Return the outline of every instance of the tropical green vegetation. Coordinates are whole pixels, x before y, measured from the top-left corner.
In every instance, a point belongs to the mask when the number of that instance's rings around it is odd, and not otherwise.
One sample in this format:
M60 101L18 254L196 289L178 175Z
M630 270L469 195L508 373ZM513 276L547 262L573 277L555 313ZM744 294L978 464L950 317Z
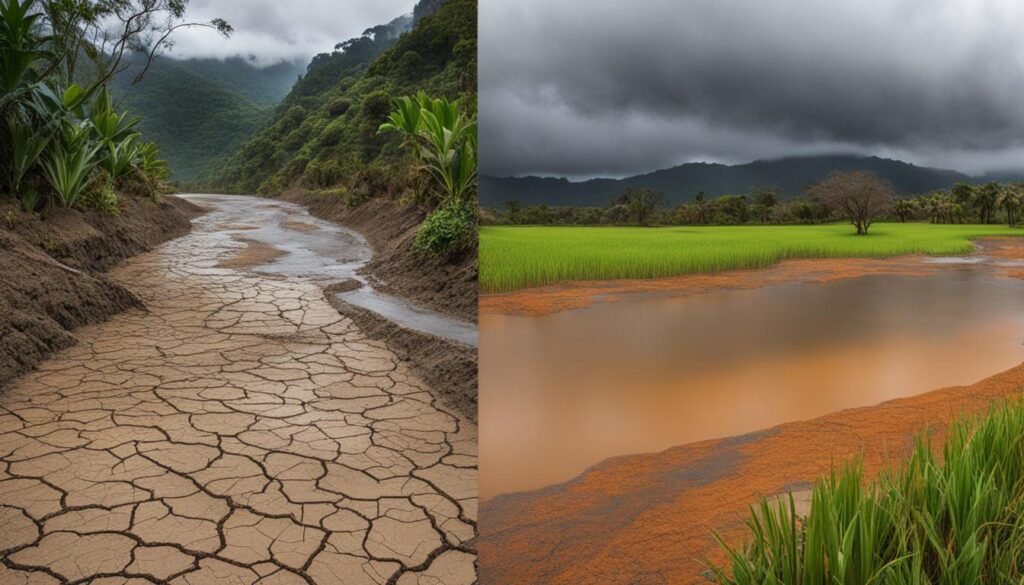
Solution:
M155 196L169 172L152 145L143 143L137 128L138 120L114 107L106 84L123 69L124 55L129 49L147 56L144 66L155 57L173 30L190 26L213 26L226 34L231 29L223 20L205 25L183 22L185 0L106 0L102 2L67 2L56 0L0 0L0 170L3 192L19 200L24 211L36 211L45 206L90 207L116 212L118 192ZM118 35L109 31L112 19L130 22ZM160 40L147 43L155 34Z
M996 225L936 225L917 223L883 223L875 225L868 236L856 236L848 225L667 227L655 228L623 227L543 227L485 226L480 229L479 256L481 289L489 294L567 281L606 279L642 279L727 270L765 267L785 259L808 258L888 257L911 254L948 255L970 253L973 249L972 240L982 237L1024 235L1022 229Z
M405 17L367 31L360 37L339 44L333 53L317 56L266 125L225 164L223 170L209 182L209 188L227 192L277 194L293 188L341 198L351 208L377 196L416 203L426 210L445 209L428 223L434 235L424 235L419 246L437 251L458 249L470 238L476 217L450 207L476 204L475 116L476 108L476 0L449 0L443 3L422 1L416 6L417 24ZM397 121L391 118L401 96L417 96L407 101L415 126L380 127ZM429 115L419 114L425 105Z
M463 113L460 99L432 98L421 91L414 97L403 96L395 100L397 109L390 114L389 121L380 126L379 132L397 132L403 135L405 144L412 148L423 172L429 175L432 180L416 193L416 197L435 208L419 230L415 244L417 249L440 255L449 253L467 245L473 240L476 232L475 209L477 182L477 142L476 119Z
M277 194L291 187L347 193L355 203L382 192L395 195L407 190L419 173L410 172L416 161L411 152L402 147L402 138L396 134L381 134L377 131L392 111L394 98L423 91L435 97L462 98L467 113L475 112L475 76L467 76L465 72L475 72L476 3L469 0L449 0L434 14L424 17L415 28L403 34L391 27L408 27L404 21L366 30L363 36L339 44L333 53L316 56L307 71L273 113L271 120L236 153L210 182L212 189L243 193Z
M948 428L941 456L933 452L927 433L919 436L908 462L867 482L860 462L847 463L816 483L806 517L799 515L791 497L775 502L764 500L750 512L750 540L738 548L722 543L728 559L724 566L712 568L717 583L733 585L788 585L961 584L992 585L1024 582L1024 405L1018 403L995 406L986 417L961 419Z
M635 205L630 207L629 195L644 190L630 189L604 207L585 207L526 205L513 201L503 208L486 210L482 217L483 223L491 225L640 225L642 219L644 225L760 225L821 224L848 218L830 197L821 197L819 184L811 184L802 197L784 198L776 189L758 188L748 193L710 198L699 192L694 200L671 207L659 205L665 198L654 195L657 204L641 218ZM879 213L880 218L902 222L927 221L938 224L993 223L1019 224L1024 206L1024 184L990 182L980 185L957 183L952 189L930 191L922 194L895 199Z

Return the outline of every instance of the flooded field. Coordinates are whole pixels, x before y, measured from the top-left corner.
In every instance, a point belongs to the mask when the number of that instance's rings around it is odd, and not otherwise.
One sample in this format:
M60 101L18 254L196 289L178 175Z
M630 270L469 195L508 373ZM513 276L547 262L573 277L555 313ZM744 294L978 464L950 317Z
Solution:
M927 276L874 275L819 284L793 283L746 290L718 290L678 297L656 292L628 296L625 300L535 317L481 314L481 498L542 487L569 480L594 464L617 455L656 451L690 442L739 434L948 386L971 383L1019 364L1024 358L1024 281L999 274L1007 262L971 259L946 262L949 267Z

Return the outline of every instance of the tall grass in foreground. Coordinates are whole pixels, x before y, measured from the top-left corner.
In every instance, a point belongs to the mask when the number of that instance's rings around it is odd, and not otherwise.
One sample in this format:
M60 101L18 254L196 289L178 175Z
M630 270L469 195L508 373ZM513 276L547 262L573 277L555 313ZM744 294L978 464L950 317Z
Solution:
M487 226L480 230L479 259L481 289L486 293L504 292L565 281L656 278L717 271L765 267L786 259L814 258L887 257L911 254L948 255L969 253L973 250L972 239L989 236L1024 235L1024 229L992 225L887 224L876 225L868 236L855 236L848 225L629 228L625 227L527 227Z
M712 568L717 583L747 585L783 584L787 585L990 584L1024 583L1024 406L1017 403L993 408L986 417L953 422L947 434L942 459L933 454L926 436L921 436L907 464L865 484L861 465L854 463L820 480L814 487L810 511L804 519L796 515L791 499L776 503L763 500L748 522L753 539L738 549L723 544L728 557L725 567Z

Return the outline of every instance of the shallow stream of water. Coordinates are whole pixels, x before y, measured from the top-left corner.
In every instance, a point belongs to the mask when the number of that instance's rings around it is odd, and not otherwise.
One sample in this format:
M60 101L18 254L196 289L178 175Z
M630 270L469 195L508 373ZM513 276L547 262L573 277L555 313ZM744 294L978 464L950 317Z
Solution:
M195 220L196 229L210 232L211 237L231 238L241 243L253 242L277 251L277 255L255 263L251 268L257 272L306 281L314 281L326 285L350 279L356 280L363 284L361 288L336 294L344 301L374 312L404 327L475 346L477 342L477 329L475 324L456 319L376 290L358 271L372 256L372 249L363 237L357 232L310 215L306 209L294 203L248 196L192 194L181 196L209 209L208 213Z
M480 388L481 497L547 486L570 479L591 466L612 456L653 451L700 440L730 436L944 387L972 383L1015 366L1024 359L1024 281L998 276L986 262L963 262L930 276L870 276L821 284L786 284L750 290L721 290L679 297L651 294L631 295L626 300L538 317L481 315Z

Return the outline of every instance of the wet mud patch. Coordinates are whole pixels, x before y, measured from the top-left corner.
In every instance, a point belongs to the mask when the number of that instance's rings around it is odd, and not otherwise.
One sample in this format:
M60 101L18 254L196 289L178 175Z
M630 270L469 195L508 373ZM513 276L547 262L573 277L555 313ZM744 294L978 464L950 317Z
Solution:
M270 263L279 258L288 254L287 252L261 242L245 238L235 237L234 240L238 242L243 243L245 247L230 257L220 261L215 265L220 268L248 268Z
M289 220L288 221L284 221L280 224L282 228L303 232L310 232L317 231L321 228L317 226L309 223L299 221Z
M304 205L313 216L343 225L357 231L367 239L373 248L373 256L361 272L370 278L374 288L388 294L409 299L417 304L466 321L476 322L478 302L477 254L475 245L466 251L447 258L439 258L415 252L412 247L416 234L427 213L419 207L380 197L371 200L356 208L350 208L341 197L319 196L303 192L293 192L282 195L280 199Z
M222 231L243 231L254 230L259 229L258 226L245 224L219 223L221 224L217 224L216 229Z

